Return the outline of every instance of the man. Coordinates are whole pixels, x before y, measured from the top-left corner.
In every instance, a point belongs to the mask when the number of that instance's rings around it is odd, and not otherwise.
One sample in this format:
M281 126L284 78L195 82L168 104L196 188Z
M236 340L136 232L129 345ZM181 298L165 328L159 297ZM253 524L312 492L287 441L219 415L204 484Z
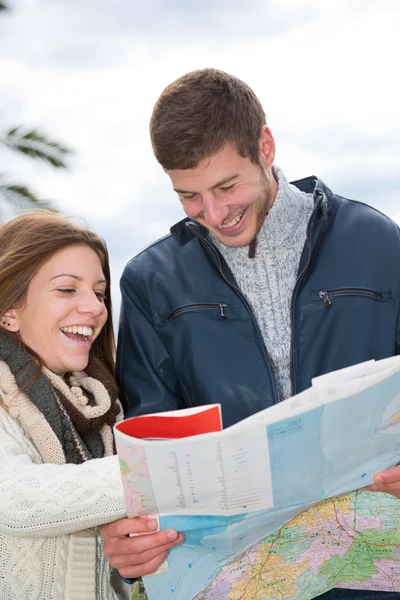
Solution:
M186 74L165 89L154 108L150 130L155 156L169 176L188 218L171 228L171 235L155 243L129 262L121 280L123 303L117 363L126 416L220 402L225 427L309 387L314 376L370 359L380 359L396 354L400 346L399 310L400 288L400 236L398 226L371 207L334 195L325 184L313 176L289 185L280 169L274 166L275 144L262 107L251 89L237 78L211 68ZM125 520L102 528L105 552L124 577L137 577L152 572L165 557L169 549L183 540L182 535L172 531L128 538L126 534L148 532L153 522ZM400 467L377 476L375 489L386 490L400 498ZM384 598L390 594L332 589L323 598ZM400 594L392 593L389 598L400 598Z

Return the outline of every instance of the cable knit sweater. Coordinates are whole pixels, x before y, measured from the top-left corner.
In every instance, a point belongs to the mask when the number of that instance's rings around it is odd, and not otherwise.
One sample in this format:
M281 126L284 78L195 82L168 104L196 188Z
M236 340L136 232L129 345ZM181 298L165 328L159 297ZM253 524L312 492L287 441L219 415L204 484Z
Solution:
M102 552L101 538L91 529L126 516L126 510L117 456L91 460L79 465L67 464L45 464L41 454L18 420L13 417L11 408L14 398L7 392L15 381L5 363L0 362L0 600L128 600L133 589L119 577ZM40 414L34 406L25 415L29 425L35 428L40 420Z
M250 302L258 322L269 356L276 381L279 400L288 398L291 394L290 369L291 325L291 301L296 281L299 262L306 237L306 228L313 209L313 195L302 192L287 182L281 170L274 166L274 172L278 182L278 191L274 202L257 237L256 254L254 258L248 258L248 247L226 247L213 236L213 241L223 255L241 290Z

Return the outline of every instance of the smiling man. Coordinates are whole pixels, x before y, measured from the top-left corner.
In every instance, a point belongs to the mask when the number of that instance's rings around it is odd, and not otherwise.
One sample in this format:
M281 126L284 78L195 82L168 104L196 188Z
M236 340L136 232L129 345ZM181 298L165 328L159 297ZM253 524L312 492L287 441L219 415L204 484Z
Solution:
M290 184L274 162L275 144L262 107L252 90L237 78L212 68L186 74L165 89L154 108L150 129L155 156L168 175L188 218L170 228L172 234L154 243L128 263L121 281L123 301L118 349L117 368L126 416L220 402L225 427L310 387L312 377L370 359L381 359L399 352L400 236L398 227L392 221L371 207L336 195L317 177L309 177ZM145 524L128 522L104 526L105 552L125 576L137 577L152 572L165 557L169 547L183 540L176 532L173 541L161 532L128 540L123 535L145 531ZM377 488L400 496L399 466L375 480ZM323 598L400 598L400 594L331 590Z
M211 232L226 246L235 247L247 246L255 239L262 226L267 213L274 201L277 190L277 184L271 166L274 156L274 142L271 133L267 127L263 127L260 136L260 154L266 169L260 168L259 164L254 164L246 157L240 156L234 144L230 142L210 157L202 159L196 168L188 169L172 169L168 172L174 188L179 197L187 216L201 224Z

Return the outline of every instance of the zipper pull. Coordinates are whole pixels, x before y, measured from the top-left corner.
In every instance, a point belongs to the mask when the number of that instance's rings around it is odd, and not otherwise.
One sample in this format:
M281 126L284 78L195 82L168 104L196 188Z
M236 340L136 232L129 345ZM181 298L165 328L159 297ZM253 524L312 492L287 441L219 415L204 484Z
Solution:
M322 301L323 299L324 307L326 308L330 307L332 304L332 303L328 295L327 291L320 291L319 293L319 297Z
M219 305L220 309L221 315L222 318L226 318L227 309L227 305L225 304L221 304Z

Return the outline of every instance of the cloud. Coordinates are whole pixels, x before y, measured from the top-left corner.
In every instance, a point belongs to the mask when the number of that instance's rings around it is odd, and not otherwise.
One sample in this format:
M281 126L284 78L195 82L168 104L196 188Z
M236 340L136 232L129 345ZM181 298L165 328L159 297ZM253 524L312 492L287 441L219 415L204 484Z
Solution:
M400 43L397 27L400 17L400 6L397 0L324 0L248 0L218 0L190 3L183 0L134 2L125 0L13 0L14 13L0 18L0 75L3 89L0 101L1 122L10 126L20 122L40 127L76 150L69 173L55 173L43 165L8 157L0 148L2 167L15 172L15 178L30 183L43 197L57 198L64 214L82 215L108 242L115 280L131 256L169 230L170 225L182 217L182 211L165 174L154 159L149 141L148 124L154 103L165 86L185 72L210 65L235 74L253 87L263 104L277 143L277 162L292 180L316 173L336 192L371 203L395 217L399 183L400 144L399 97L396 77Z
M100 62L103 66L112 63L116 57L121 58L134 37L149 38L158 45L163 43L176 44L191 42L196 35L207 44L214 38L223 42L230 38L243 39L280 35L318 17L320 10L316 2L303 2L301 6L294 2L286 0L249 0L245 3L239 0L206 0L190 3L183 0L148 0L144 2L97 0L14 0L15 19L12 20L14 36L9 42L12 52L30 63L41 64L58 64L76 66L83 64L94 66ZM23 52L28 45L30 53ZM24 38L25 44L18 43Z

